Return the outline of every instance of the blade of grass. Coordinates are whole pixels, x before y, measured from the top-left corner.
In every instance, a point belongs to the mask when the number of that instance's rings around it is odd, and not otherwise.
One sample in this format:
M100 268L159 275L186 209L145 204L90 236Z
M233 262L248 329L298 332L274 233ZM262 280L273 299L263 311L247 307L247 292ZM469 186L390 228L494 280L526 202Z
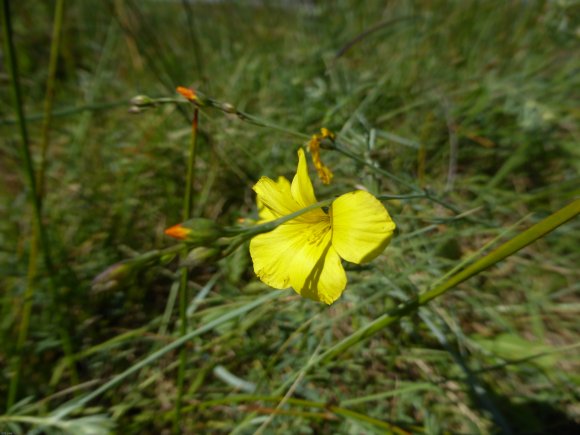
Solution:
M358 397L341 401L341 405L346 406L350 406L373 401L381 401L386 398L393 397L418 391L431 391L440 394L442 390L438 386L430 383L422 382L424 383L415 383L380 393Z
M51 292L51 301L64 352L70 364L72 378L74 383L78 383L78 377L73 359L69 357L73 354L72 349L71 339L63 325L60 313L56 308L57 290L53 265L47 235L42 220L42 204L41 199L42 193L43 171L36 177L31 155L23 101L20 88L18 67L12 35L12 26L9 0L2 0L1 18L4 35L4 50L6 54L8 67L11 77L11 85L17 116L21 139L21 153L33 208L33 215L34 225L30 243L30 251L27 278L27 287L24 297L24 306L17 340L13 371L8 392L7 405L8 409L13 405L17 394L21 368L21 353L27 339L37 270L37 258L40 251L49 275L49 284ZM58 53L59 38L53 38L51 45L51 67L52 79L49 74L47 89L47 94L45 102L45 117L52 107L52 96L49 90L54 83ZM62 27L62 16L64 12L64 5L60 2L56 5L53 35L60 34ZM48 143L49 120L43 129L43 150Z
M55 7L55 13L50 54L47 80L44 104L44 113L41 136L40 151L40 162L37 177L37 186L39 198L42 204L42 199L44 191L45 172L46 166L46 158L50 137L50 131L52 120L52 112L54 104L54 98L57 66L63 25L64 9L64 0L57 0Z
M97 111L106 110L123 106L126 107L128 104L127 99L121 99L123 100L81 105L61 108L53 110L50 114L51 117L63 117L76 115L86 111ZM27 116L25 120L29 123L40 121L44 121L45 117L45 112L41 113L34 113ZM0 119L0 126L17 124L19 120L11 118L4 119Z
M444 333L434 320L430 318L430 313L424 308L418 311L421 319L427 326L438 340L443 348L447 351L457 365L458 365L465 375L465 382L472 394L478 401L483 409L486 409L492 416L496 424L504 434L512 434L513 432L506 419L502 414L497 406L494 402L486 387L473 372L461 354L455 351L449 343Z
M404 316L416 311L417 308L428 303L466 280L480 273L525 247L554 230L561 225L572 219L580 213L580 198L529 228L472 264L462 271L451 277L444 282L420 295L415 299L404 304L393 311L385 314L344 339L323 353L313 364L328 362L345 352L353 346L375 334Z
M54 413L54 418L61 418L69 414L85 405L105 392L118 385L126 379L143 368L153 363L166 354L181 347L194 338L244 314L263 304L280 297L283 293L282 292L270 292L255 300L227 313L184 335L135 364L123 372L117 375L103 385L82 398L72 400L62 405L61 408Z
M199 407L202 409L218 405L261 401L279 403L283 400L289 404L296 406L306 407L318 409L323 409L328 412L345 418L349 418L368 423L374 426L389 431L386 433L395 433L400 435L404 435L410 433L405 430L388 422L376 419L365 414L353 411L340 406L334 406L327 403L317 402L309 400L299 399L290 397L286 398L279 396L267 396L248 394L240 394L227 397L221 399L209 400L193 406L192 409ZM281 413L277 407L272 414Z

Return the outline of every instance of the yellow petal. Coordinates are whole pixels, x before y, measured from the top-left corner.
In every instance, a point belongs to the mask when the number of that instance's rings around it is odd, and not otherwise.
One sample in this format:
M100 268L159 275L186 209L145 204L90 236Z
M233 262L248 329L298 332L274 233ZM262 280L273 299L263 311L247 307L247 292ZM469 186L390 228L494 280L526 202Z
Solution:
M261 281L270 286L279 289L283 289L290 286L290 279L288 271L290 262L287 252L292 252L292 243L287 239L283 228L288 225L281 225L273 231L259 235L251 239L250 244L250 253L252 260L255 273Z
M280 289L292 286L296 292L308 298L330 304L340 296L346 285L346 276L338 255L331 245L331 235L329 217L320 210L309 213L309 223L296 219L280 226L271 232L259 235L253 238L250 243L250 251L256 275L265 283L272 287Z
M257 194L257 201L272 213L266 213L271 217L279 217L293 213L301 208L293 198L291 194L289 183L280 181L276 182L268 177L263 177L254 185L253 189Z
M381 253L390 241L396 226L380 201L366 191L355 191L340 196L333 202L330 210L332 225L332 245L343 259L358 264L370 261Z
M346 275L341 263L341 259L331 244L331 231L328 231L323 238L316 243L309 243L303 244L300 250L293 258L290 267L290 282L292 286L301 296L330 305L340 297L346 285L347 281Z
M262 223L276 219L282 216L276 214L267 207L262 200L260 195L257 195L256 201L260 220L259 219L259 223ZM276 183L280 191L285 192L290 192L290 182L284 177L281 175Z
M301 147L298 152L299 161L296 174L292 182L291 189L292 195L295 200L300 206L301 209L317 202L314 192L311 180L308 174L308 169L304 151Z
M255 236L250 243L250 251L256 275L265 283L275 288L286 288L290 286L291 264L295 256L300 255L304 245L308 245L311 241L324 236L330 230L329 217L320 210L308 213L309 217L308 221L294 219L278 227L273 231Z

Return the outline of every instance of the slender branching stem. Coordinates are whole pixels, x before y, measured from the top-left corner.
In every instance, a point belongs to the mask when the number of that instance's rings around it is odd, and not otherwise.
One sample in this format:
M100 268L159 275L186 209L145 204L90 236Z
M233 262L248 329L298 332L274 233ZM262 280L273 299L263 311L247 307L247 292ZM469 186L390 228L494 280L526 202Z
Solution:
M186 188L183 201L183 209L182 216L184 222L191 218L193 205L193 187L195 171L196 149L199 112L198 107L194 108L191 130L191 135L188 159L187 170ZM179 432L181 421L181 414L183 398L185 371L187 356L186 350L183 346L180 350L178 376L178 387L176 403L174 426L174 431ZM180 336L184 336L187 332L188 328L187 316L186 314L188 297L187 293L188 285L188 271L187 267L182 267L180 277L179 302ZM182 259L185 259L187 255L187 248L182 252Z
M322 354L316 363L327 362L335 358L357 343L368 338L384 328L399 320L404 316L416 311L419 307L425 305L471 277L476 275L527 246L580 214L580 200L576 200L518 235L443 282L421 294L416 299L406 302L394 310L379 317L332 347Z
M328 149L334 150L355 161L367 167L378 174L382 175L409 189L413 192L430 201L434 202L451 211L458 214L462 213L460 209L435 195L434 193L422 189L416 185L382 168L375 163L360 156L352 151L342 143L338 141L334 141L326 144ZM258 126L274 130L294 136L303 140L309 140L310 136L292 129L279 125L239 110L230 104L219 101L199 94L199 99L195 104L201 108L213 108L221 111L226 114L234 115L242 121ZM192 102L177 98L152 98L140 96L136 106L142 108L149 107L153 107L160 104L181 104L185 103L189 104ZM487 226L491 225L486 222L477 222L483 223ZM476 222L476 218L469 219Z

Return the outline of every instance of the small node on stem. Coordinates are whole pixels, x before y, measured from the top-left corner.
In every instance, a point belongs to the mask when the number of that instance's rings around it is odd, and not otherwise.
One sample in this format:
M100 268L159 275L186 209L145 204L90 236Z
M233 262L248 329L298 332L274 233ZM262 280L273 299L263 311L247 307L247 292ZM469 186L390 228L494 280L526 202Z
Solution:
M139 95L137 96L136 96L130 100L131 105L139 107L144 107L149 106L154 104L154 100L149 97L145 95Z

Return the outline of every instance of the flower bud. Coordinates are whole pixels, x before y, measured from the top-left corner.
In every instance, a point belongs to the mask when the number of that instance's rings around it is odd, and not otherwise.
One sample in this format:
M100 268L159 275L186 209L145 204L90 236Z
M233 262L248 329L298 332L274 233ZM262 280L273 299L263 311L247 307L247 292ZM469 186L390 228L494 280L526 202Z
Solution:
M110 290L115 288L129 277L133 271L132 264L130 261L122 261L110 266L94 278L92 282L92 289L97 292L101 291Z
M195 218L173 226L165 230L165 234L188 243L200 245L211 243L223 235L223 229L214 220L203 218Z
M148 106L153 104L153 100L149 97L145 95L138 95L130 100L131 105L135 106L140 107Z
M193 249L189 252L186 258L181 261L180 266L191 268L196 267L208 261L215 257L220 253L219 249L200 246Z
M228 103L223 103L221 106L222 110L227 113L235 114L237 110L236 109L232 104Z
M185 87L179 86L175 89L179 94L191 102L199 106L203 107L208 105L209 101L201 92Z

